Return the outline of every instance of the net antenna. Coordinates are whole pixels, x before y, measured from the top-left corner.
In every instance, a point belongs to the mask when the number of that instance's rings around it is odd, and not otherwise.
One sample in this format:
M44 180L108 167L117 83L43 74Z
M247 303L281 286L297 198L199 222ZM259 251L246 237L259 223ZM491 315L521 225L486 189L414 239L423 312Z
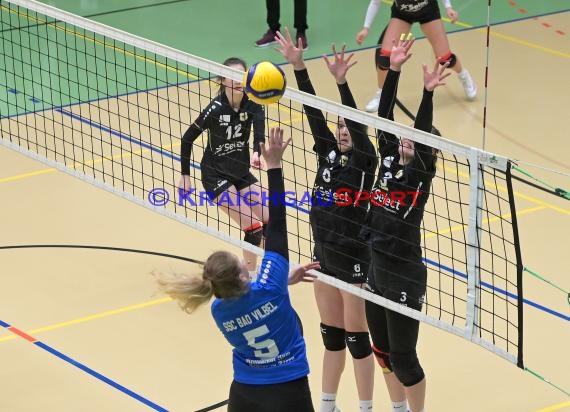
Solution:
M200 160L208 141L206 132L194 143L192 177L196 193L181 199L176 188L180 177L180 139L187 128L218 93L219 76L241 81L242 72L31 0L0 1L1 29L0 85L9 92L0 94L0 124L2 145L148 209L241 248L260 254L262 250L242 241L242 229L200 193ZM309 105L321 110L332 125L341 116L367 125L372 140L377 128L440 149L438 169L426 207L422 227L423 256L428 269L428 288L422 312L416 311L319 273L321 280L384 306L462 337L523 368L522 266L513 193L508 159L288 88L279 104L267 107L266 128L279 124L294 141L284 156L286 187L289 192L288 210L291 260L300 262L311 259L312 244L306 194L311 192L316 170L316 155L312 151L313 139L306 124L302 105ZM262 187L266 187L264 173L255 171Z

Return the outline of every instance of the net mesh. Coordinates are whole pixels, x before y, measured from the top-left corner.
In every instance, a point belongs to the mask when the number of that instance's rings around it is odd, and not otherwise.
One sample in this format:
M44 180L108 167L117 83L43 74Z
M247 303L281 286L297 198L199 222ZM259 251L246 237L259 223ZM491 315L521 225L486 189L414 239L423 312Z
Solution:
M194 142L191 175L196 192L183 198L179 194L181 136L218 93L220 75L237 79L242 75L227 68L30 1L1 1L0 86L7 91L0 94L0 124L3 144L145 206L191 225L241 247L251 247L240 240L243 235L241 227L202 194L200 160L208 143L208 134L204 133ZM522 331L519 261L517 257L516 227L512 218L514 203L508 188L508 163L493 156L415 131L326 101L289 90L279 104L266 107L265 131L279 125L293 141L284 158L290 254L291 261L311 260L313 246L309 221L310 195L317 168L317 155L312 151L313 141L302 104L309 104L320 109L334 132L339 115L366 123L372 140L378 128L426 142L440 150L437 169L421 226L423 255L428 269L428 288L421 314L325 276L322 280L481 344L512 362L522 359L521 335ZM265 172L251 169L263 188L266 181Z

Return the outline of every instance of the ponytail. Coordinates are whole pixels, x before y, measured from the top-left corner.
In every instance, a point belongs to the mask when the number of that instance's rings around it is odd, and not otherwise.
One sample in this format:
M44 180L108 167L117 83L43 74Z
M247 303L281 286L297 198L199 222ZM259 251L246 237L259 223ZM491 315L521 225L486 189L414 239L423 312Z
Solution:
M160 273L155 273L154 275L157 281L159 288L173 299L176 300L182 309L189 314L195 310L200 306L208 302L214 294L214 289L211 280L184 275L178 275L174 274L168 275Z
M241 269L240 262L236 255L226 251L218 251L211 254L204 264L202 276L198 277L181 274L173 274L153 273L160 289L179 303L180 307L186 312L190 314L200 306L208 302L214 295L220 299L240 297L247 292L249 285L240 279Z

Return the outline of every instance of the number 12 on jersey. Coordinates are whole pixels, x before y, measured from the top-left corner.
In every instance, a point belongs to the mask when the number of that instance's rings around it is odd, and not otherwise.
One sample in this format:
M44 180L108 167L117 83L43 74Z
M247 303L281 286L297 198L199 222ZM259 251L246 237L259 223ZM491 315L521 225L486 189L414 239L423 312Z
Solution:
M243 135L241 129L242 125L238 123L235 127L235 129L233 125L229 125L226 130L227 140L231 140L233 138L239 138Z

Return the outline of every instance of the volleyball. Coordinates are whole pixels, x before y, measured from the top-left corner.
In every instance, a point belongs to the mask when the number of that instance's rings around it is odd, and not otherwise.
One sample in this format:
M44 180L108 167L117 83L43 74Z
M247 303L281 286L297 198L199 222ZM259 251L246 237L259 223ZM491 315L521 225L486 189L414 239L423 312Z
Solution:
M245 92L250 99L256 103L265 105L277 102L284 94L286 87L286 80L284 72L276 65L268 61L264 61L252 65L249 70L245 73L244 78Z

